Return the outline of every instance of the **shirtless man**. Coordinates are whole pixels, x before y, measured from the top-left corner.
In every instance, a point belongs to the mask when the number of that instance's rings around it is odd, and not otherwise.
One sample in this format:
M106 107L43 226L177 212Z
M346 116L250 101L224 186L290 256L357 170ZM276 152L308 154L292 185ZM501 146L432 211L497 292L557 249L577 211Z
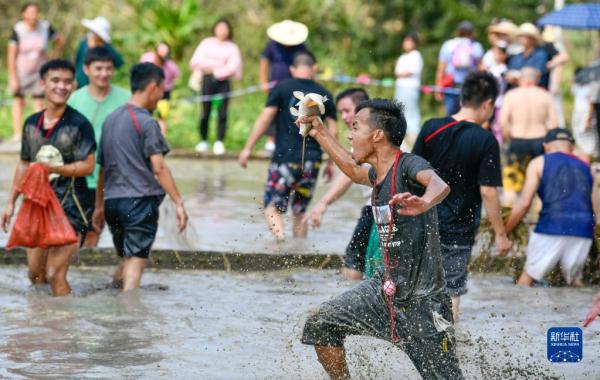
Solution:
M530 67L525 67L520 71L519 82L519 87L506 93L500 114L500 122L504 141L509 144L507 165L504 169L505 202L512 204L516 196L522 189L526 167L530 160L544 153L543 140L548 130L557 127L558 123L552 96L548 91L538 86L540 71Z

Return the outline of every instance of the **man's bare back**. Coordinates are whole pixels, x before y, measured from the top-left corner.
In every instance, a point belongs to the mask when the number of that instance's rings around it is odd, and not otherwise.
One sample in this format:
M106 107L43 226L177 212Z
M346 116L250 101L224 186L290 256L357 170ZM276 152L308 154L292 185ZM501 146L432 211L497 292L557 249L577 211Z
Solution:
M532 139L543 138L546 134L548 130L557 126L557 119L553 105L551 94L546 90L537 86L521 86L508 92L505 97L500 116L500 121L504 135L511 139Z

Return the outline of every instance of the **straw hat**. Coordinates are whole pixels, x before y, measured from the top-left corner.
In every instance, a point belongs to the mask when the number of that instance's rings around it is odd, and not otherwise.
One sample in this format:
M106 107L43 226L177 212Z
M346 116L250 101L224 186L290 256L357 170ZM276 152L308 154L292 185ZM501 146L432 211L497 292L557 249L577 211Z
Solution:
M538 29L534 24L530 23L524 23L519 26L516 36L524 36L529 37L535 40L537 44L540 44L542 41L540 33Z
M504 20L497 23L489 26L487 29L489 33L494 33L507 35L510 37L514 36L518 29L516 25L510 21L506 20Z
M271 25L267 30L267 34L269 38L283 45L290 46L294 46L299 45L306 41L308 34L308 30L307 26L301 23L290 20L285 20Z
M111 25L109 21L104 17L100 16L93 19L84 19L81 21L82 25L97 35L106 43L111 43L110 31L111 33Z

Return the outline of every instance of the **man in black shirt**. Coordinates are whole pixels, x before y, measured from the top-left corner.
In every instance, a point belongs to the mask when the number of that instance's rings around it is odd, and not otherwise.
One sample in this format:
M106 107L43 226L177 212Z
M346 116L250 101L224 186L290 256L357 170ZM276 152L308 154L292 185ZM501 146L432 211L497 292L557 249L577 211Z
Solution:
M319 360L332 379L346 379L350 377L345 358L344 340L347 335L368 335L391 341L405 351L424 379L463 379L455 351L450 299L445 290L438 232L437 214L434 206L444 199L451 189L434 171L427 161L416 155L403 152L399 149L406 131L406 123L402 107L393 101L374 99L359 103L349 138L353 149L353 154L348 153L325 128L316 117L300 118L297 123L312 123L311 136L316 139L345 174L355 182L373 187L372 205L374 218L380 238L384 267L372 277L330 301L326 302L307 319L301 342L315 346ZM373 168L363 168L362 163L369 163Z
M494 111L494 103L499 91L497 82L491 73L484 72L474 72L467 77L461 91L461 108L457 114L443 118L432 119L424 123L412 152L429 161L435 170L450 187L451 192L437 207L439 222L439 229L447 291L452 298L454 319L457 320L460 296L466 293L467 269L474 241L480 222L482 199L495 234L495 242L500 255L505 255L510 247L503 224L497 187L502 186L499 146L492 133L482 128L481 124L490 119Z
M6 230L14 211L15 202L19 194L17 189L21 183L30 163L36 160L36 155L42 146L51 145L61 153L64 165L47 167L50 173L55 173L60 176L53 180L51 185L69 220L79 237L85 236L93 210L93 203L89 201L87 196L88 190L85 177L94 171L96 146L93 128L88 120L81 114L66 104L69 97L75 86L74 80L75 68L71 62L57 59L49 61L42 66L40 72L47 108L41 112L33 114L25 121L21 146L21 159L17 165L5 212L2 218L2 226ZM34 248L27 249L30 281L34 284L49 282L54 296L61 296L69 294L71 290L66 278L69 264L78 251L78 243L48 249Z
M276 147L268 173L264 197L264 212L270 229L277 239L282 240L285 236L282 215L287 211L288 204L291 199L294 221L293 231L295 237L307 237L307 223L302 220L312 197L322 159L322 151L318 143L311 137L306 137L306 146L304 167L301 167L302 150L303 139L294 123L295 119L290 112L290 107L295 106L298 101L293 94L295 90L305 94L313 92L326 97L324 118L330 131L334 136L337 134L336 113L331 94L314 81L316 73L316 60L313 54L307 51L303 51L296 54L291 68L292 78L281 81L270 93L265 107L257 120L245 146L239 156L239 164L245 169L253 147L268 128L272 120L276 122ZM325 174L331 177L331 169L326 167Z

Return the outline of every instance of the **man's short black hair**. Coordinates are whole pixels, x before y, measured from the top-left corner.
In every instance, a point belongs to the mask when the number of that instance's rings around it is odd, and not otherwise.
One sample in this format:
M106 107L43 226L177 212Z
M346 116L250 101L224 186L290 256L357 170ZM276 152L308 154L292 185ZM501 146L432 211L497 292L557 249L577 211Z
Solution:
M292 66L297 67L302 66L306 66L310 67L314 66L317 62L317 60L314 54L308 50L301 50L294 54Z
M84 63L87 67L94 62L107 62L109 61L115 64L115 59L113 55L109 49L104 46L99 46L101 47L96 47L89 49L86 53L84 57Z
M363 109L369 109L370 113L369 118L369 124L376 129L382 129L388 140L396 147L400 147L405 136L407 127L404 111L404 105L394 100L390 100L377 98L375 99L362 101L356 108L357 113Z
M368 93L364 89L360 88L349 88L344 90L337 95L335 99L336 105L342 99L350 97L354 105L357 105L363 101L369 99Z
M460 97L462 106L472 108L478 108L486 101L490 99L494 103L499 94L499 87L498 82L495 77L491 73L484 71L476 71L469 74L466 78L462 88Z
M132 93L140 91L144 91L149 84L153 83L160 84L164 79L164 73L162 69L156 65L148 62L140 63L133 66L130 70L130 85Z
M71 71L74 76L75 74L75 67L71 61L62 59L53 59L46 62L41 66L39 74L40 74L40 78L44 79L49 70L66 70Z

